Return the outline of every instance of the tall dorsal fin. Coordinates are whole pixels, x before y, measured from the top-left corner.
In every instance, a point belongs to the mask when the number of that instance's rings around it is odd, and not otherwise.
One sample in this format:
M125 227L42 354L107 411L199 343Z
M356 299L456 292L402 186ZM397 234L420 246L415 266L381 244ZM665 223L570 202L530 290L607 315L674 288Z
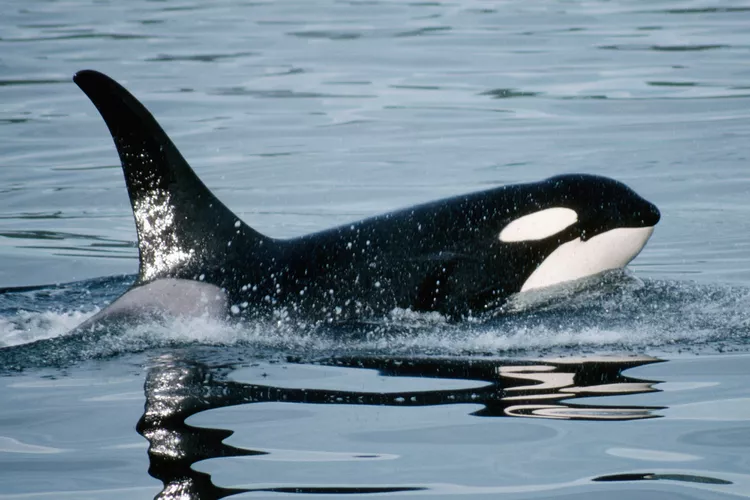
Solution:
M104 74L91 70L83 70L74 75L74 81L93 102L109 128L120 158L137 228L140 263L138 283L143 283L159 278L171 277L193 279L200 276L222 286L234 258L250 260L268 252L273 241L257 232L245 224L211 193L198 177L148 110L122 86Z

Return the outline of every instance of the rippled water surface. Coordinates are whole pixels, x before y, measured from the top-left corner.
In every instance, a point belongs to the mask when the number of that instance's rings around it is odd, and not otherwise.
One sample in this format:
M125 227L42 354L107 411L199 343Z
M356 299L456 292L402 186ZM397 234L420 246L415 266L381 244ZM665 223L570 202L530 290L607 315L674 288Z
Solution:
M5 0L0 18L0 191L0 498L193 498L307 496L570 498L733 498L749 496L750 346L750 4L741 1L555 2L223 1L219 2L151 1L111 2ZM142 325L99 334L65 334L128 287L138 266L134 224L117 156L104 122L70 77L85 67L105 72L122 83L147 105L209 188L247 223L272 237L295 236L427 200L569 172L597 173L622 180L660 208L663 217L650 242L628 271L608 274L553 296L510 304L505 315L455 323L435 315L397 311L379 320L337 328L289 322L230 325L198 320Z

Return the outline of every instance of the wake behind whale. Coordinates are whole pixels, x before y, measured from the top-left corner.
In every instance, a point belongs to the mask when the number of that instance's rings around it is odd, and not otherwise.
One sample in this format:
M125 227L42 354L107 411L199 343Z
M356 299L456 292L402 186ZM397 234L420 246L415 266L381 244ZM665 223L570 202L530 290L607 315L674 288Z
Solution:
M110 130L121 161L138 233L139 271L135 283L127 292L84 324L84 328L109 320L152 315L267 318L277 316L334 322L379 317L395 309L422 312L433 311L454 319L496 310L512 295L626 266L644 247L660 217L658 209L619 181L597 176L576 174L558 176L540 182L505 186L411 207L298 238L282 240L264 236L240 220L200 180L147 109L123 87L102 73L87 70L76 73L74 80L96 106Z

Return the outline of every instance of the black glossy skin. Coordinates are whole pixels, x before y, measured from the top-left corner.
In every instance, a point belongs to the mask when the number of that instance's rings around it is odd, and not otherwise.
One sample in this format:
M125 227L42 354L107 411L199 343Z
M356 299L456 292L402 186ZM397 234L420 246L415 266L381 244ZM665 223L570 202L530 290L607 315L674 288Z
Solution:
M148 111L125 89L105 75L92 71L80 71L73 79L97 106L110 130L120 156L131 202L135 208L139 201L158 199L174 211L174 222L162 235L146 234L136 216L141 264L138 285L160 278L202 279L225 290L231 302L246 316L267 316L282 310L297 317L341 320L382 314L396 307L422 311L436 311L453 316L480 312L496 306L519 289L535 269L558 246L579 237L584 240L617 227L651 227L659 221L659 210L620 182L602 177L578 174L559 176L535 183L506 186L415 206L298 238L280 241L261 235L242 222L204 186ZM578 222L561 232L542 240L514 243L500 242L499 233L508 223L525 215L550 207L568 207L578 212ZM182 250L195 252L190 260L167 268L157 266L160 241L173 235Z

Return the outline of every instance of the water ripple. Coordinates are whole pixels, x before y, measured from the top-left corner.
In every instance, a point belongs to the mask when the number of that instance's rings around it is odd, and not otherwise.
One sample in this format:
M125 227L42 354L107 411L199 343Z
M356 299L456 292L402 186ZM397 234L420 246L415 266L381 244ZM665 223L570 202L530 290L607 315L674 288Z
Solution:
M731 45L721 44L684 45L655 45L633 44L621 44L617 45L602 45L597 48L604 50L640 51L647 50L662 52L685 52L704 51L731 48Z
M376 97L375 95L359 94L336 94L317 92L309 92L284 89L249 89L245 87L226 87L214 89L211 93L215 95L232 96L247 96L276 99L297 98L301 99L316 98L351 98L355 99L370 98Z
M14 80L6 79L0 80L0 87L5 86L32 85L60 84L61 83L69 84L70 80L67 78L63 79L22 79Z
M152 62L171 62L192 61L197 62L212 63L220 60L241 58L251 56L257 56L258 52L244 51L246 52L241 52L221 54L189 54L185 55L167 54L161 54L144 60Z
M357 39L362 37L362 33L348 32L322 31L316 31L313 30L309 31L297 31L288 33L289 35L302 38L320 39L337 40L350 40Z

